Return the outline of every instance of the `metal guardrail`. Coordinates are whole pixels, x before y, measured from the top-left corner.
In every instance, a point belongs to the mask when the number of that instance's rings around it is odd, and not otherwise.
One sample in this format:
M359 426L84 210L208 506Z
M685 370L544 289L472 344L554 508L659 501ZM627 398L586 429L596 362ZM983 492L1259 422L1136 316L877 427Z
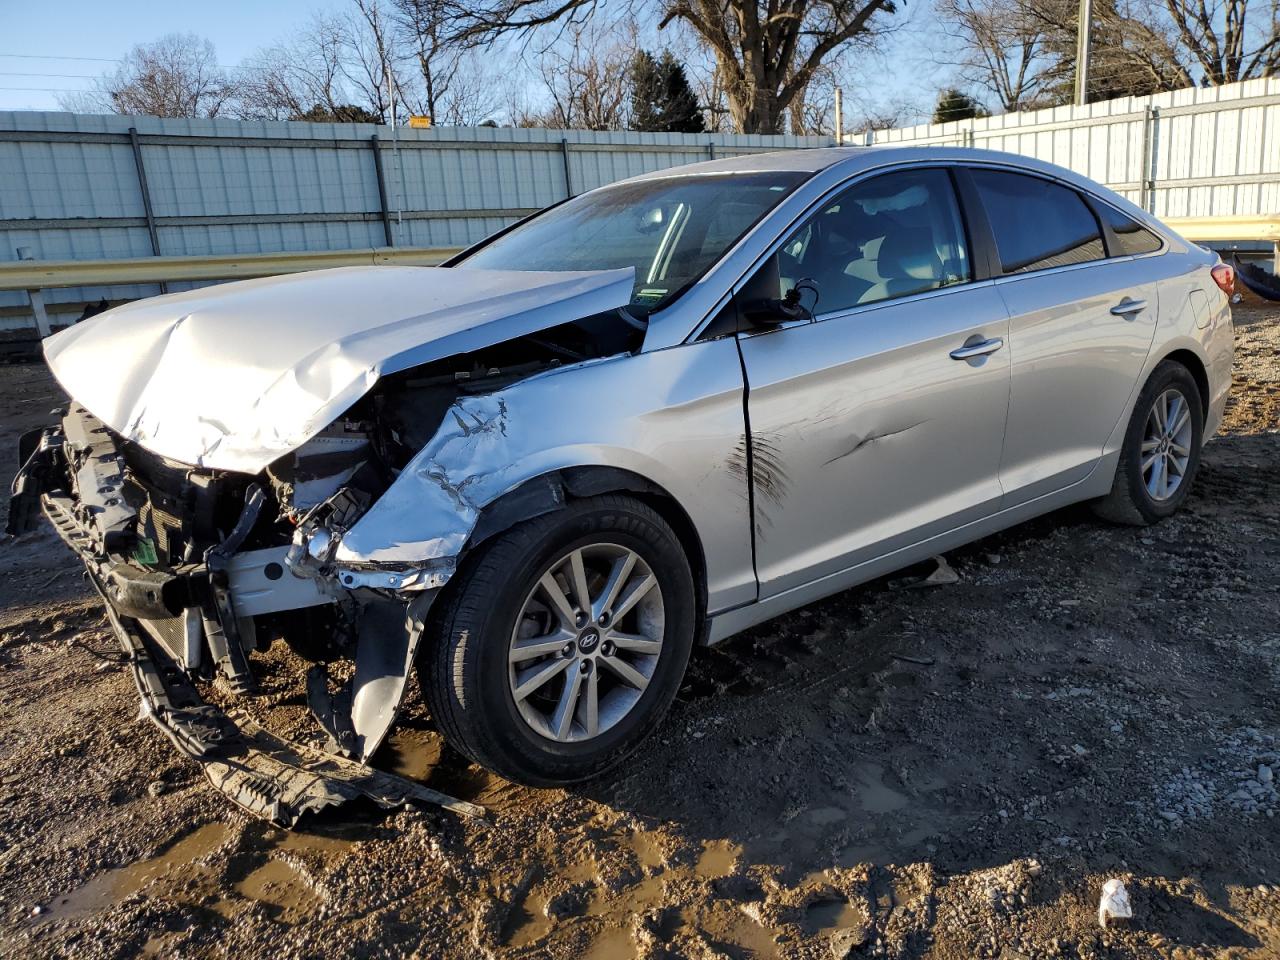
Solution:
M1262 216L1196 217L1164 218L1164 222L1186 239L1196 243L1229 243L1245 241L1269 242L1273 245L1271 271L1280 276L1280 213Z
M0 263L0 290L37 290L50 288L186 281L244 279L343 266L396 265L435 265L457 252L461 248L412 248L404 247L290 252L212 256L153 257L106 260L41 261L27 260Z
M1260 241L1280 244L1280 212L1272 215L1262 216L1192 217L1180 217L1162 218L1162 221L1185 238L1194 242Z

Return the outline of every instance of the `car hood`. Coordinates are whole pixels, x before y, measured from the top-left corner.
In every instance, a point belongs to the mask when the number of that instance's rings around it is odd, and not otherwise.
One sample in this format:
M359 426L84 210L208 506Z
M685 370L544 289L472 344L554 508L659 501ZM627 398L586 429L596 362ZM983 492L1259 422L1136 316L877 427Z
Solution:
M203 467L254 473L311 438L373 387L381 376L628 304L633 287L633 269L583 272L524 272L422 267L372 266L333 269L232 283L138 301L115 308L44 340L44 351L52 372L67 392L112 429L160 456Z

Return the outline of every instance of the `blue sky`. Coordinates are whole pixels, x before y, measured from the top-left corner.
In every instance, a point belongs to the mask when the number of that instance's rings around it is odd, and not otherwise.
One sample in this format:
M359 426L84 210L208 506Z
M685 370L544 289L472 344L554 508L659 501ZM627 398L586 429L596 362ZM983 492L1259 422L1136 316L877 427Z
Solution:
M345 8L342 3L305 0L222 0L212 3L176 2L164 3L151 0L67 0L0 0L0 109L59 109L56 90L88 89L94 77L112 68L110 61L122 57L135 43L151 41L167 33L194 33L213 42L223 65L234 66L258 49L287 36L316 11ZM919 0L904 10L913 28L899 30L872 68L857 72L875 85L845 92L853 100L861 94L876 103L905 98L930 107L945 72L932 63L930 36L933 32L926 0Z
M29 55L114 59L122 57L135 43L151 41L167 33L193 33L212 40L224 65L234 65L255 50L289 33L292 27L308 18L313 11L334 5L307 0L221 0L211 3L195 3L188 0L166 3L153 0L43 0L0 0L0 109L30 108L58 110L55 92L48 90L14 90L18 87L84 89L91 85L92 77L112 68L112 64L85 60L30 59ZM84 75L56 77L49 74Z

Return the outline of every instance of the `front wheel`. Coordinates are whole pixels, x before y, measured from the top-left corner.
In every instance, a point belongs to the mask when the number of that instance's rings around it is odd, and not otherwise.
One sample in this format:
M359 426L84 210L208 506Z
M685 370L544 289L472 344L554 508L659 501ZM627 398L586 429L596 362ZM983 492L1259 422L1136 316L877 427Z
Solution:
M1165 360L1157 367L1139 395L1125 437L1115 479L1110 494L1092 505L1096 514L1111 521L1133 525L1149 525L1173 514L1186 499L1199 464L1203 439L1204 417L1200 394L1192 374L1178 362Z
M623 759L656 727L672 701L683 676L693 642L696 612L690 567L678 537L658 513L630 496L606 495L572 502L564 509L527 521L486 543L461 566L433 614L419 673L428 706L448 741L468 757L510 779L534 786L561 785L594 776Z

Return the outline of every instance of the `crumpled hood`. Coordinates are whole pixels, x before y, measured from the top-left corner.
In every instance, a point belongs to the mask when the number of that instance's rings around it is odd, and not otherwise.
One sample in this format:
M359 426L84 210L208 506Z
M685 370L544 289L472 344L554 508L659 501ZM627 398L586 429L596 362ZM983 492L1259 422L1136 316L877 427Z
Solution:
M211 468L254 473L315 435L373 387L379 377L451 355L470 351L629 303L634 281L633 269L583 272L524 272L422 267L373 266L341 268L232 283L128 303L45 339L44 352L52 372L68 393L111 428L160 456Z

